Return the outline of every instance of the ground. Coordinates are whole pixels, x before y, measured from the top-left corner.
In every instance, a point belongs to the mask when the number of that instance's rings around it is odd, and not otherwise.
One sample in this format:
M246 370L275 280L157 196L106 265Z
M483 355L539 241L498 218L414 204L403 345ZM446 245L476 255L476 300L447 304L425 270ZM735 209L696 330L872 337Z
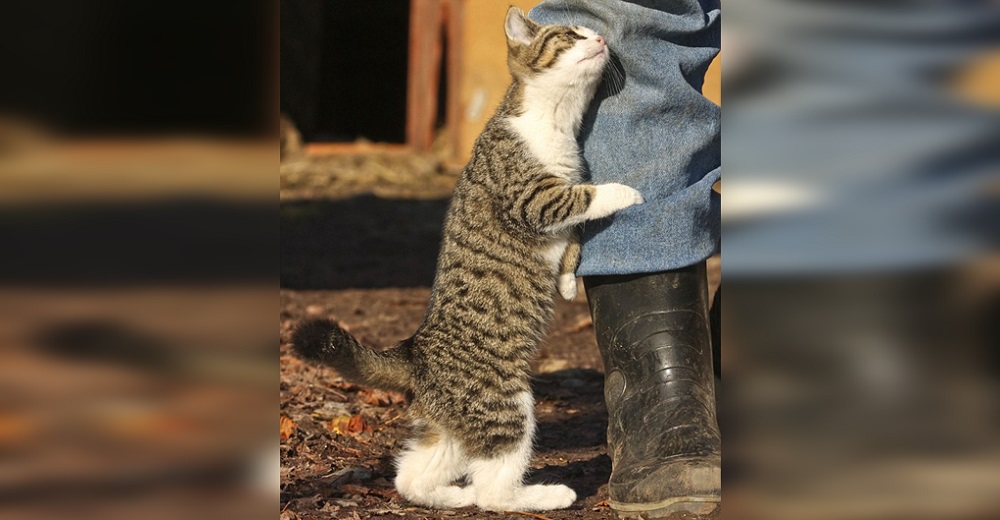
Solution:
M304 363L291 354L287 343L294 324L310 316L335 319L367 345L388 346L411 335L421 321L429 294L447 199L458 172L445 167L433 157L378 151L367 155L309 158L282 165L280 330L281 334L281 519L388 518L531 518L523 512L489 513L471 507L447 512L411 506L394 491L392 458L408 435L402 396L352 385L340 379L333 370ZM544 519L610 519L606 501L610 462L605 450L606 410L603 403L603 371L585 299L582 295L572 302L557 301L557 316L534 362L536 407L539 428L529 481L565 483L575 490L579 498L570 509L541 513Z

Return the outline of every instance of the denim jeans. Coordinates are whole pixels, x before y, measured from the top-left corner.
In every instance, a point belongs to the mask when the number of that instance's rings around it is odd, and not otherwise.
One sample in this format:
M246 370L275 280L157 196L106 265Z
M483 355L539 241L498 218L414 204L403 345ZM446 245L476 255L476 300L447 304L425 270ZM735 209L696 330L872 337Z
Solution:
M569 0L548 0L535 7L528 16L542 24L580 25L594 30L606 38L613 57L602 85L585 119L580 138L583 156L591 183L598 184L616 182L628 185L642 192L646 203L625 209L608 218L584 224L582 259L577 274L581 276L655 272L688 266L704 260L718 249L720 228L719 197L710 189L720 176L720 108L700 94L706 68L720 50L720 8L718 0L647 0L642 2Z
M962 98L960 79L977 58L996 51L1000 38L1000 11L994 1L974 0L959 2L881 1L823 3L770 0L732 3L726 29L742 52L726 62L726 116L727 197L725 227L727 276L806 276L930 269L940 269L995 248L999 210L987 191L1000 172L1000 110ZM781 193L761 204L760 193Z

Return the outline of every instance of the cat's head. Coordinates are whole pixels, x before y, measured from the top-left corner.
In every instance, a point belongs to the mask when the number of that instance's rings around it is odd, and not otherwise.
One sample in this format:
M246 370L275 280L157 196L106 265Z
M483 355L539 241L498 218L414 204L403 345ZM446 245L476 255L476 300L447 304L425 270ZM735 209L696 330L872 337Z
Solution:
M533 79L543 79L548 83L570 85L593 86L598 83L609 58L609 51L603 38L594 31L584 27L556 25L540 25L532 21L517 7L511 7L508 11L505 22L508 50L508 64L511 74L520 81L529 81Z

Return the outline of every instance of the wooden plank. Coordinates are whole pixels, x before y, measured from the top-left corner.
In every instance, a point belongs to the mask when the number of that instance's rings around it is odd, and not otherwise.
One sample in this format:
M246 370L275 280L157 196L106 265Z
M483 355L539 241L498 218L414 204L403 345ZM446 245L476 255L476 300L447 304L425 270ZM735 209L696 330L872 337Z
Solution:
M458 161L454 160L460 147L459 134L459 127L461 123L461 106L459 94L465 71L464 62L464 47L462 43L464 23L464 3L460 0L447 0L445 21L447 40L447 98L445 129L446 133L446 149L443 154L451 163L460 162L464 164L464 160Z
M433 142L442 51L441 38L442 14L442 0L411 0L409 65L408 74L406 135L407 144L420 151L429 150Z

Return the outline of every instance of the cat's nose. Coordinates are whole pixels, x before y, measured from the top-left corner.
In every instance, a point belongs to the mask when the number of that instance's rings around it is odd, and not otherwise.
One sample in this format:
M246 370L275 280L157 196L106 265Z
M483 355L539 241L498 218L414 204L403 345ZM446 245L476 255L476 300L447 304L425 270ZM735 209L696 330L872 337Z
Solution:
M603 37L599 36L597 36L596 39L597 42L601 44L605 44L605 41Z

